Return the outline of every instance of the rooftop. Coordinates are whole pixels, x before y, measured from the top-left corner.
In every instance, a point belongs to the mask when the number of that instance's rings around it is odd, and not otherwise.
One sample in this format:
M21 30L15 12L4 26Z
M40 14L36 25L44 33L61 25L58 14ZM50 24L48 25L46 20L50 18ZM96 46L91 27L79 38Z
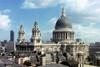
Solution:
M69 67L61 64L49 64L51 65L41 66L37 66L40 67Z

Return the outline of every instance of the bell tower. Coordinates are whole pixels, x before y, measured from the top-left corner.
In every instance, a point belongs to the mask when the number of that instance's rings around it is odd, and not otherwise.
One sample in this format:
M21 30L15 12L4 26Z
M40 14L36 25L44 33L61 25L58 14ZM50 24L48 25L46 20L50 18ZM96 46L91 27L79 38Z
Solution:
M42 45L42 40L39 27L38 28L37 20L35 20L34 26L32 30L32 36L30 40L31 40L31 44L32 43L35 45Z
M22 24L20 27L20 29L18 33L19 35L17 40L19 42L17 43L26 42L25 33L23 26Z

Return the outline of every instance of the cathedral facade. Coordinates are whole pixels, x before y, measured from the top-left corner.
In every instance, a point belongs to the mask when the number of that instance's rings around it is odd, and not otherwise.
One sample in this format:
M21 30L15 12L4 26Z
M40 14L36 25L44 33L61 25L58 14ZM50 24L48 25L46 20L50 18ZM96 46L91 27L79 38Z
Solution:
M88 44L80 43L82 42L76 43L74 40L74 36L75 32L72 30L72 26L70 20L66 17L66 13L64 7L63 5L61 17L57 20L55 27L55 31L54 29L52 33L53 37L52 38L53 42L48 42L46 43L42 42L42 40L40 30L38 25L37 20L35 21L34 26L32 30L32 35L30 39L30 40L29 44L27 41L26 43L25 32L23 26L21 25L20 29L18 34L19 34L17 41L18 39L18 43L16 43L16 50L17 54L24 53L26 54L26 53L31 52L29 53L36 52L41 52L41 54L47 54L53 52L60 52L65 53L69 55L70 55L69 59L73 59L77 61L79 60L78 57L79 53L82 53L82 59L85 60L87 58L88 54ZM28 51L25 53L26 49Z

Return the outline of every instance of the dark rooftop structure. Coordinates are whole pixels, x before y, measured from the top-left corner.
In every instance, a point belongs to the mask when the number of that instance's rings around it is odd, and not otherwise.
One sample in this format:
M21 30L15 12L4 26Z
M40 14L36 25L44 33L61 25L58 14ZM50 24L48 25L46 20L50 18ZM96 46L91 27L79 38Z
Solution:
M70 67L65 65L59 64L48 64L50 65L42 66L37 66L40 67Z
M96 42L94 45L90 45L89 48L89 54L99 55L100 57L100 52L99 54L100 50L100 42Z
M62 61L61 64L66 65L69 67L78 67L78 62L77 62L74 60L68 60L66 61Z

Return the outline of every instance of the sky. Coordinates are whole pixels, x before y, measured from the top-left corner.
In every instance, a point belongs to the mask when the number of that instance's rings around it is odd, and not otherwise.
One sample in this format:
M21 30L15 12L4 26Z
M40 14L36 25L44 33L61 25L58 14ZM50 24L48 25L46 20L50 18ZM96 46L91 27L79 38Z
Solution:
M0 41L7 40L9 41L10 39L10 30L13 30L15 34L15 41L17 41L18 36L18 32L20 28L21 23L22 24L26 33L25 34L27 41L30 41L31 35L32 37L32 29L34 25L35 20L37 20L41 33L41 38L42 36L43 41L47 41L51 39L49 38L52 38L52 32L54 29L56 22L61 16L62 6L64 5L66 11L66 15L68 19L69 18L73 27L73 29L75 32L75 39L80 38L82 39L82 41L90 43L93 42L100 42L100 33L99 35L100 29L100 0L0 0Z

